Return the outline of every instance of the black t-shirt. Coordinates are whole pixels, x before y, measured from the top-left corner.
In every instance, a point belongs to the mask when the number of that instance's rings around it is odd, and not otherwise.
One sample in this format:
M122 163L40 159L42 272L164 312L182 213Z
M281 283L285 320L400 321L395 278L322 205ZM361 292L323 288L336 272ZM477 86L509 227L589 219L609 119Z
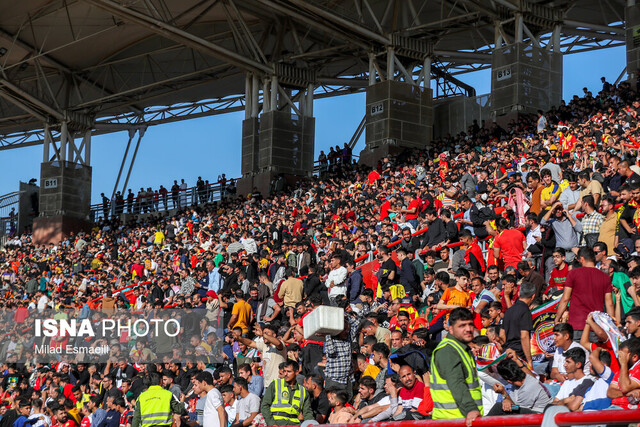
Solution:
M311 403L311 408L315 419L319 415L325 416L325 423L329 415L331 409L328 400L327 393L323 390L317 398L312 398Z
M366 400L362 399L359 406L356 410L359 410L365 407L379 402L382 398L386 397L386 393L382 392L379 392L370 399Z
M636 209L628 204L625 204L618 220L625 220L628 225L633 229L634 228L633 221L634 216ZM619 239L624 239L632 237L622 225L618 223L618 233Z
M391 257L387 261L383 262L380 268L380 284L383 289L392 285L395 281L395 279L390 281L389 276L391 272L396 272L397 268L395 263Z
M626 180L625 179L625 184L629 185L630 186L635 186L639 184L640 184L640 175L634 172L632 175L628 176Z
M505 330L506 338L506 342L505 347L513 349L519 356L524 358L524 354L521 342L521 331L527 331L531 332L533 328L532 320L532 316L528 306L519 299L505 313L503 324L503 329Z

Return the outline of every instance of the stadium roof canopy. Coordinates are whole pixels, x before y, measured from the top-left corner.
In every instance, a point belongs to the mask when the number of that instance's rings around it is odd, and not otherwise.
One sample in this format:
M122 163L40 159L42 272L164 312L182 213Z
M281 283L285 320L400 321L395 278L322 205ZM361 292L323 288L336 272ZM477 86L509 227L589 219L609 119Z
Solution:
M265 78L274 73L288 75L290 84L296 86L296 70L304 70L302 80L313 80L316 97L331 96L363 90L368 85L369 55L383 52L391 45L420 63L416 52L428 50L433 56L432 76L460 84L455 75L491 67L491 53L497 33L509 40L515 35L515 13L523 15L527 36L543 46L551 37L554 26L561 25L561 52L573 53L625 44L624 0L560 0L556 1L494 0L35 0L0 1L0 150L40 143L44 123L55 125L65 120L106 132L243 109L246 72Z

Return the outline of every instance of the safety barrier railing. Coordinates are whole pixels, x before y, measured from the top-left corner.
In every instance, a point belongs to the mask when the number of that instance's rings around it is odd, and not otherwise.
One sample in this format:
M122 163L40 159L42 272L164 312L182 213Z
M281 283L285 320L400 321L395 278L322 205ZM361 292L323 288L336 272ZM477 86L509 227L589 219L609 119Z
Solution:
M320 175L338 167L347 164L351 164L353 160L360 158L356 155L340 155L338 156L332 156L331 158L327 157L327 159L323 161L318 160L314 162L314 167L313 169L314 175Z
M544 414L511 415L478 417L471 423L471 427L493 427L497 426L508 427L530 427L543 425L562 427L567 426L604 424L609 425L625 425L640 422L640 410L614 410L579 412L568 412L548 411ZM397 421L390 421L371 423L362 423L357 425L363 427L467 427L466 420L462 419L434 420L428 419L427 420ZM350 426L354 424L337 424L333 427L344 427Z

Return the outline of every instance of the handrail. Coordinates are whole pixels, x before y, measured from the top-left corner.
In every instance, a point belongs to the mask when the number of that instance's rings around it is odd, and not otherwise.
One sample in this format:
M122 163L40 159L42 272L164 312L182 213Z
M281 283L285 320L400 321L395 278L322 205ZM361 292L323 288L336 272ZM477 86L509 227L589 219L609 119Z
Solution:
M202 189L198 185L184 189L179 189L177 193L180 197L191 192L197 191ZM219 190L220 188L219 181L214 183L210 183L203 187L211 191ZM97 209L103 209L104 205L104 202L100 202L90 205L91 210ZM167 188L167 198L171 198L173 194L174 194L170 188ZM227 182L236 182L241 178L232 178L227 180ZM133 201L136 202L141 198L134 194ZM125 205L127 204L127 197L124 193L123 198ZM109 208L110 208L112 201L111 198L108 202ZM161 201L162 195L158 193L159 200ZM149 196L155 197L155 192Z
M419 230L415 232L411 235L412 237L420 235L425 233L428 229L428 227ZM369 257L369 254L365 254L355 259L356 264L363 261ZM402 239L390 243L386 246L389 248L395 247L401 243ZM447 247L452 248L456 247L461 246L461 243L452 243L444 246ZM371 253L374 256L379 252L376 250ZM485 240L489 238L480 239L480 240ZM425 252L420 252L423 253Z
M134 290L132 289L139 286L143 286L152 283L152 281L148 280L150 281L140 282L136 284L131 284L118 289L112 292L114 296L128 289L129 290ZM104 298L104 294L89 301L88 302L89 305L95 304L99 301Z

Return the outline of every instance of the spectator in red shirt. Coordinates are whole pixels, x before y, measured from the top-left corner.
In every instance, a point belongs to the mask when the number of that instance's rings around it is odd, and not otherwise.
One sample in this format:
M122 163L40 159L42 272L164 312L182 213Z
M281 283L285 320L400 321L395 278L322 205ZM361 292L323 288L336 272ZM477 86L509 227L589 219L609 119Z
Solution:
M57 426L62 427L77 427L78 425L73 418L69 416L64 406L59 406L55 412L55 416L57 421Z
M554 249L553 254L553 260L555 267L551 273L548 287L545 293L549 295L553 296L561 292L565 285L567 275L569 271L568 266L565 261L565 250L559 247Z
M522 254L526 248L526 239L523 233L516 229L510 228L508 220L502 217L495 221L498 232L498 234L494 241L493 248L493 254L498 263L499 268L502 270L509 266L517 268L518 262L522 260Z
M394 205L396 201L396 197L397 196L393 195L386 200L382 203L380 210L380 221L382 221L389 216L389 212L393 205Z
M408 204L407 209L402 209L400 213L406 214L406 220L413 228L417 230L418 226L418 217L422 203L418 197L416 193L405 193L405 200Z
M20 303L20 305L16 310L14 314L14 319L15 323L24 323L29 314L28 310L24 305L24 303Z
M140 258L138 257L137 257L132 265L130 270L132 274L134 273L139 277L143 277L144 275L144 265L140 262Z
M614 311L612 295L612 285L610 276L595 267L595 255L593 249L588 247L581 247L576 257L582 266L568 271L562 298L558 306L555 320L556 324L561 322L570 300L569 315L568 321L574 329L574 340L580 340L589 313L596 311L601 311L604 305L609 315L614 319ZM596 342L595 335L590 341Z
M381 176L374 168L368 175L368 181L369 185L373 185L377 180L381 178Z
M620 344L618 355L618 359L620 366L620 371L615 374L607 392L607 397L612 399L611 405L617 407L624 409L629 409L629 402L628 395L633 400L637 401L638 397L637 389L640 389L640 350L640 339L634 337Z
M403 385L398 394L398 402L399 412L394 415L394 420L416 420L423 419L425 415L418 413L418 408L421 404L425 394L425 385L417 379L414 370L411 366L405 365L400 368L399 373L400 379Z

